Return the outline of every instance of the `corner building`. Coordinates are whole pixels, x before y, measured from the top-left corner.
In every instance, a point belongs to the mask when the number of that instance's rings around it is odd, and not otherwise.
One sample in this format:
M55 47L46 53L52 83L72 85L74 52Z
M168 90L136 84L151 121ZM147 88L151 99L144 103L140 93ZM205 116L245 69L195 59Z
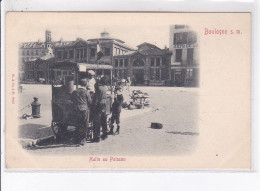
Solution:
M55 57L54 56L53 51L53 49L55 42L52 41L51 32L52 31L46 30L45 33L45 41L37 40L39 41L32 42L28 42L20 43L19 46L19 81L21 82L28 81L36 81L40 78L41 78L45 77L44 70L38 70L38 64L37 66L32 62L40 58L44 60Z
M199 49L197 35L189 26L185 25L172 25L170 27L169 48L172 53L171 60L170 84L173 86L178 86L195 87L199 86Z

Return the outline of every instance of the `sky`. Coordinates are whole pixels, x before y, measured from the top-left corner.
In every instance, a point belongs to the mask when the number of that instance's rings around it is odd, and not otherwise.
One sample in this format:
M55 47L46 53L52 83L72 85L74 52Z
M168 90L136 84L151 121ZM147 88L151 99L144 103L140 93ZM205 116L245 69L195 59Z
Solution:
M51 30L53 42L62 39L66 41L74 40L78 37L87 40L87 39L100 37L100 33L105 30L109 32L110 36L124 41L128 45L134 48L138 45L144 42L151 43L161 48L169 47L169 30L171 25L176 23L167 21L168 17L165 19L162 14L134 14L130 13L126 14L118 13L83 13L79 14L67 13L26 13L19 16L20 19L16 21L17 30L24 34L19 38L19 42L31 42L39 40L45 41L45 29Z

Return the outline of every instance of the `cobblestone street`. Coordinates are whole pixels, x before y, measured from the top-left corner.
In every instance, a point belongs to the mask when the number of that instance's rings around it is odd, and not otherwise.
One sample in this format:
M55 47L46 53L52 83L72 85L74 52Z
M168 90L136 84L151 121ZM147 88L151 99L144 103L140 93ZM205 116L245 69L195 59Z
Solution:
M106 140L99 143L86 143L83 147L65 146L51 148L49 147L38 147L40 148L27 151L33 154L56 155L64 155L68 154L79 155L163 155L170 155L189 154L196 146L196 140L199 135L199 130L197 126L198 115L197 108L197 97L198 89L194 88L160 87L131 87L131 91L137 89L147 93L151 96L150 101L150 108L144 109L129 110L123 109L121 117L121 130L120 135L109 136ZM20 120L20 139L38 139L43 137L53 135L50 128L51 120L51 86L47 85L23 85L24 90L20 97L20 114L31 114L31 108L25 106L31 103L33 97L38 97L41 104L41 118L35 119ZM151 122L158 122L163 124L163 129L150 129ZM125 99L127 99L127 92L124 92Z

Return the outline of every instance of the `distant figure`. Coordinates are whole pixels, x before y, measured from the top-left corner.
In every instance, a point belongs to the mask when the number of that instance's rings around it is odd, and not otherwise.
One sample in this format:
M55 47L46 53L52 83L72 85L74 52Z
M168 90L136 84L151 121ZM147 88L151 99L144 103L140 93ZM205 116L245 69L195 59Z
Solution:
M124 87L126 84L126 79L122 78L122 79L121 81Z
M86 79L82 79L80 82L81 87L74 91L73 91L72 95L72 99L75 110L75 114L77 122L76 131L76 143L82 145L84 145L85 140L89 122L89 111L91 106L92 100L89 91L88 91L84 88L86 85L87 81Z
M122 93L122 89L119 87L117 87L115 91L115 96L114 101L112 105L112 115L111 119L110 130L108 134L111 135L113 135L114 134L113 129L114 129L114 125L113 125L116 120L117 128L115 134L119 134L120 128L120 116L122 105L124 99Z
M115 87L116 85L117 80L115 76L113 74L112 79L112 86Z
M88 73L88 82L89 90L91 93L92 94L96 93L95 92L95 88L96 80L94 79L95 73L93 70L89 70Z
M130 91L131 81L131 80L130 76L128 76L126 81L128 93Z
M102 127L102 131L103 133L101 138L104 139L108 138L107 137L107 123L106 106L107 90L106 81L105 77L102 77L95 85L95 92L93 96L93 106L92 104L93 110L93 133L94 137L92 141L93 142L99 142L100 140L100 127Z
M136 80L134 75L132 78L133 85L136 86Z

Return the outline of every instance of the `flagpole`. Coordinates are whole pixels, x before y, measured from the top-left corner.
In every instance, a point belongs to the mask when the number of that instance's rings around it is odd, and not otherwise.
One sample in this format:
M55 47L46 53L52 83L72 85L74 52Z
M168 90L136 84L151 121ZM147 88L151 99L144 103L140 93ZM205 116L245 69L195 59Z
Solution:
M97 58L95 72L97 77L97 73L96 70L97 72L98 62L98 51L99 53L98 49L98 45L100 49L99 41L97 39L97 53L96 51Z

